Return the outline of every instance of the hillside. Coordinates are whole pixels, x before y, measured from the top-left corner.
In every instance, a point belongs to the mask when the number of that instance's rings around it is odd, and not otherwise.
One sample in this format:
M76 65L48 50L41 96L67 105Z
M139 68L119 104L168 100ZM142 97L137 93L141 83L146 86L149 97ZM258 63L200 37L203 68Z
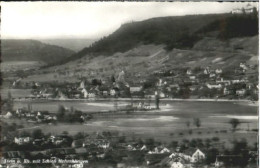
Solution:
M38 40L40 41L47 44L54 45L55 45L69 49L74 51L77 52L81 50L86 47L88 47L97 40L95 39L42 39Z
M2 39L1 42L1 58L3 62L14 61L35 61L42 62L45 64L52 64L60 61L71 56L74 52L74 51L61 47L53 45L46 44L35 40L26 40L6 39Z
M124 52L141 44L165 45L165 48L168 52L174 48L183 49L190 49L200 40L207 36L216 38L224 41L231 38L240 37L253 36L258 34L258 16L253 13L251 14L242 15L222 14L194 15L186 16L179 16L154 18L143 21L124 24L112 34L97 41L90 46L62 61L61 64L78 59L86 55L90 55L93 57L100 55L105 55L110 56L117 52Z
M238 67L241 62L245 62L251 65L258 65L258 36L252 36L254 37L233 38L226 42L224 42L215 38L210 38L206 37L196 43L192 49L174 49L168 52L165 48L165 45L153 45L155 44L140 45L125 52L118 52L109 56L105 55L101 55L92 58L91 55L87 55L81 58L62 65L50 67L46 69L43 69L35 74L23 80L26 81L61 81L74 82L78 81L83 77L90 79L96 78L99 79L105 79L110 77L113 75L117 76L121 70L125 70L127 79L126 80L130 83L136 80L145 79L149 78L154 72L165 71L183 68L194 68L199 67L204 68L208 66L212 67L213 69L217 68L221 68L226 71L231 71Z
M139 22L130 23L123 25L112 34L107 37L101 39L90 46L53 66L41 70L24 80L33 81L67 81L71 82L80 80L83 76L90 79L97 78L104 79L113 75L117 75L123 69L127 72L130 82L139 77L144 79L149 77L152 74L159 71L165 71L183 68L194 68L199 67L203 68L210 66L213 68L221 68L226 71L232 71L239 66L240 62L245 62L254 66L257 64L258 54L258 32L254 31L258 26L257 15L251 14L241 15L223 14L216 15L200 15L171 17L155 18ZM238 26L247 27L244 25L249 23L253 26L249 32L240 29L236 29L235 33L226 35L234 25ZM213 29L212 25L218 26ZM237 22L240 18L242 22ZM189 32L187 36L184 32Z

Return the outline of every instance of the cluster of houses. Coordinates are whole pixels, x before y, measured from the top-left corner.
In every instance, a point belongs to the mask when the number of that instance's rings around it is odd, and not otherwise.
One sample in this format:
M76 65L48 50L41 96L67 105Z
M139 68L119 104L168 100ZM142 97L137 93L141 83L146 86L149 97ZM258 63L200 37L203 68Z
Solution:
M188 68L168 70L158 70L151 73L155 80L149 81L148 79L137 77L127 83L125 77L126 76L124 71L120 72L117 80L111 81L111 79L93 79L89 81L83 80L79 83L67 83L54 86L51 84L43 84L36 82L32 82L33 88L31 98L47 98L70 99L89 99L118 97L147 98L154 98L157 92L161 98L180 98L177 94L183 94L182 90L188 90L187 98L192 96L196 96L205 89L215 94L213 97L220 97L227 98L231 96L235 98L247 98L253 95L258 95L258 83L255 79L249 78L247 74L254 72L254 66L241 62L232 72L228 72L228 77L225 75L226 71L221 68L213 68L209 66L205 67L206 68L199 67L199 69L193 68L195 69ZM14 84L20 82L19 78ZM249 92L252 95L248 95Z
M21 108L18 108L14 113L8 112L7 113L4 117L6 118L7 114L8 115L8 118L14 117L23 118L27 120L28 122L35 123L40 123L44 122L49 123L56 121L57 121L57 116L54 114L52 114L47 111L34 111Z
M75 159L90 160L94 158L100 159L104 159L107 153L111 152L111 150L115 150L110 146L110 141L103 137L97 134L94 138L93 136L82 139L72 141L71 146L69 147L47 149L40 151L23 152L17 151L13 151L5 152L3 155L5 159L24 159L28 158L55 159ZM140 145L124 143L118 143L117 146L124 150L125 153L138 152L145 154L144 163L148 167L154 165L161 165L172 168L180 168L202 162L206 157L205 153L203 153L200 149L196 148L183 151L179 151L179 149L173 150L167 148L163 146L158 146L150 149L145 145ZM34 145L42 145L45 143L51 143L54 145L59 145L63 142L67 140L68 136L55 136L51 135L49 138L43 139L33 139L29 137L15 137L13 142L19 145L24 145L30 143ZM124 162L117 165L124 165Z
M172 95L174 98L174 93L170 93L175 90L175 94L179 92L183 87L188 88L190 95L195 95L199 93L206 89L210 92L217 92L216 96L221 96L224 98L230 96L237 96L245 99L246 93L250 93L258 95L258 81L250 81L246 75L244 75L249 70L254 68L249 66L244 63L240 63L239 67L235 69L235 70L229 79L224 79L223 74L225 71L220 68L215 68L207 67L203 69L196 70L188 68L185 73L175 72L175 76L169 75L165 77L162 77L163 81L162 84L165 89L164 90L163 96L169 97ZM168 72L161 71L163 72L158 75L162 76ZM174 71L171 71L167 74L174 74ZM242 76L241 73L244 73Z

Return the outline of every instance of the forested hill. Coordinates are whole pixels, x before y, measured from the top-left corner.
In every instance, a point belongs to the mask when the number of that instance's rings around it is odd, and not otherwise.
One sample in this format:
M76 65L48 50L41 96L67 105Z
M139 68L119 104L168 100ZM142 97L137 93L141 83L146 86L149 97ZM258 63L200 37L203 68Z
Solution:
M169 51L174 48L184 49L188 49L192 48L194 44L206 36L212 36L223 40L227 40L234 37L240 37L253 36L258 34L258 17L257 13L247 14L233 14L230 13L226 14L218 14L196 15L180 16L166 17L154 18L138 22L133 22L122 25L120 28L110 35L101 39L90 46L62 61L58 64L61 64L78 59L87 55L94 57L100 55L104 55L108 56L118 52L124 52L141 44L162 44L166 45L165 49Z
M53 45L49 45L35 40L27 40L7 39L2 39L1 42L1 57L2 61L39 61L48 64L54 64L69 57L70 56L75 53L74 51L61 47Z

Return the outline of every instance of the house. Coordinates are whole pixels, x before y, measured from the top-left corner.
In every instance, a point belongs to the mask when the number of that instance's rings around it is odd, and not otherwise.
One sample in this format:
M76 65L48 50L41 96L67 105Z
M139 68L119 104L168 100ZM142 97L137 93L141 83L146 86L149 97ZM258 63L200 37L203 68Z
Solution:
M103 91L102 94L103 96L107 96L108 95L108 91Z
M222 69L219 68L215 70L216 75L217 74L221 74L223 72Z
M162 153L170 153L170 150L165 147L159 152Z
M199 149L198 149L193 153L192 158L192 162L198 162L205 159L205 154Z
M232 92L227 88L225 87L223 91L224 96L225 95L228 95Z
M117 95L116 94L116 93L115 89L111 89L110 91L110 95L113 96Z
M139 92L143 89L142 88L141 86L137 87L130 87L130 93Z
M161 92L160 92L159 96L161 97L159 98L165 98L166 97L165 93Z
M82 163L78 163L71 165L71 168L84 168L84 164Z
M82 94L83 92L83 97L86 98L88 97L88 92L84 87L81 92Z
M206 67L203 72L205 73L203 74L207 74L205 75L210 74L210 70L209 67Z
M153 149L155 150L153 150L148 152L148 154L156 154L160 153L158 148L157 147Z
M189 87L190 91L194 91L198 89L200 87L197 85L193 85Z
M185 164L185 160L183 158L179 157L174 157L176 158L172 158L172 160L170 162L170 168L185 168L186 167Z
M207 83L206 85L209 89L213 89L213 88L217 89L221 89L222 87L222 85L220 84L211 84Z
M147 150L147 149L146 145L143 145L140 150L143 151Z
M246 91L245 89L239 89L241 90L236 90L236 95L241 96L245 95Z
M196 79L196 76L189 76L189 79L194 80Z
M214 73L210 73L210 76L208 77L212 78L216 77L216 74Z
M7 112L3 117L7 119L11 118L13 116L11 112Z
M202 161L206 158L205 154L199 149L193 148L191 148L183 152L184 156L183 154L184 158L185 158L184 154L185 155L189 157L185 157L192 163L196 163Z
M94 93L88 93L88 98L95 98L96 96L96 94Z
M84 89L85 87L85 81L81 81L80 85L78 89Z
M17 145L22 145L30 142L31 140L31 138L29 137L15 137L14 139L14 143L19 144Z
M231 81L229 80L224 80L222 77L219 81L219 79L216 80L217 85L218 84L230 85L231 83Z
M186 73L187 75L191 75L192 73L192 72L189 68Z

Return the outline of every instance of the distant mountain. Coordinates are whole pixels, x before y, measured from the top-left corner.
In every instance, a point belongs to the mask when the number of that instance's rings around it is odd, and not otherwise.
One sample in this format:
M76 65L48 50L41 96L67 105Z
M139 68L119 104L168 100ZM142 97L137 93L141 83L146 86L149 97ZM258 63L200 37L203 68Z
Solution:
M80 51L81 50L86 47L88 47L97 40L95 39L39 39L39 41L49 44L54 45L60 46L66 48L67 48L76 52Z
M13 39L2 39L1 42L1 57L2 61L37 61L42 62L48 64L53 64L67 58L73 54L74 54L74 51L61 47L53 45L46 44L35 40L27 40L21 39L23 40Z

